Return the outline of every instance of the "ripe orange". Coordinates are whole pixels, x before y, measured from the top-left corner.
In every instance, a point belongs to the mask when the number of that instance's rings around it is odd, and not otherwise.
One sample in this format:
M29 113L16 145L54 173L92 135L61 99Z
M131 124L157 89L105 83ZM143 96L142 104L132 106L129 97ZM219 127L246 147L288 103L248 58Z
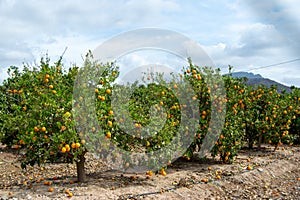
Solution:
M70 148L69 144L67 144L65 145L66 151L67 152L71 151L70 150Z
M173 88L176 89L178 88L177 84L174 84Z
M66 126L62 125L61 127L61 131L65 131L66 130Z
M247 165L247 170L249 170L249 171L253 169L253 167L249 165L248 167Z
M108 121L107 124L107 125L111 127L113 125L112 121Z
M110 139L111 137L111 132L109 130L106 135L106 138Z
M151 176L153 175L153 172L152 171L148 171L147 170L146 175Z
M211 171L212 169L212 167L208 167L208 170Z
M86 142L83 138L81 141L81 145L82 143L84 145Z
M78 143L75 143L76 148L79 148L81 146L80 143L76 142Z
M61 152L64 153L66 152L66 148L64 147L62 147Z
M216 179L220 180L218 179L221 179L221 177L222 176L218 175L217 174Z
M111 94L111 90L110 89L106 89L106 94Z
M74 143L72 143L71 146L74 150L76 148L76 144Z
M111 109L109 112L109 115L113 115L113 111Z
M162 90L161 95L165 95L165 92L163 91Z
M26 105L25 107L24 105L23 110L26 111L27 109Z
M48 190L49 192L53 192L54 190L53 186L52 188L51 186Z
M50 77L49 73L48 75L47 73L45 76L45 79L49 79Z
M44 127L42 127L41 130L42 132L46 132L46 128Z
M164 169L162 168L160 171L161 175L166 176L167 175Z
M34 131L37 132L39 131L39 128L38 127L34 127Z
M73 195L72 191L71 193L70 191L67 196L70 197L74 196Z
M95 92L95 93L99 93L99 91L96 87Z
M52 90L52 94L56 94L57 93L56 90Z
M66 188L65 193L70 193L70 191L71 190L67 189Z
M52 89L55 87L53 85L49 85L49 88Z
M200 182L208 183L208 178L204 178L200 180L202 181Z
M150 146L150 142L148 141L146 141L146 147L149 147Z
M47 84L49 81L49 79L45 78L44 82L45 81Z

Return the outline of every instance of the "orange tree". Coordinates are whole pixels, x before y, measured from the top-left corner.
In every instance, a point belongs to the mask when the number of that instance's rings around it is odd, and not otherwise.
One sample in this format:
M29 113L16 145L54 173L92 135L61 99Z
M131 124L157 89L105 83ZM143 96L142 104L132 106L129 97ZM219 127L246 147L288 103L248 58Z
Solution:
M248 105L247 103L246 118L248 119L246 125L246 136L249 142L249 147L252 147L254 143L258 143L258 149L264 141L275 145L275 149L282 144L283 141L290 141L291 139L289 135L289 126L290 126L294 108L291 100L288 94L283 93L281 94L277 91L276 87L267 88L263 86L259 86L255 89L249 88L249 94L247 98Z
M229 66L229 75L224 76L223 79L225 84L226 92L226 114L225 123L222 132L212 151L213 156L219 155L221 160L226 163L231 163L237 154L238 150L242 147L243 143L244 130L245 126L244 120L245 100L245 95L248 91L246 89L242 79L233 78L231 75L231 66Z
M193 104L192 93L194 92L187 91L181 83L183 77L177 77L173 76L170 81L165 81L162 74L149 74L142 82L125 85L116 84L119 73L118 68L113 63L109 65L97 66L97 63L90 62L86 65L86 69L81 72L78 81L82 83L90 81L91 85L77 84L74 108L78 107L75 118L79 120L81 124L89 124L86 126L78 126L79 132L87 133L86 135L88 148L96 153L105 161L114 163L118 161L120 167L126 170L133 170L139 166L146 166L150 169L158 169L155 167L169 164L177 151L184 153L185 149L177 150L183 143L188 143L185 138L189 138L193 139L198 127L197 122L198 118L195 118L196 123L191 122L194 117L187 117L195 114L193 110L189 110ZM131 152L147 153L146 159L141 159L137 160L133 158ZM96 115L97 121L92 119L95 105L96 107ZM156 155L155 152L160 152L160 155ZM124 150L120 153L117 149ZM185 101L185 97L191 97ZM117 148L112 148L114 144ZM92 95L89 91L93 91Z
M9 106L1 116L3 125L1 138L1 142L20 150L22 163L21 165L24 169L27 165L42 164L49 162L76 162L78 173L78 181L84 181L84 175L83 171L84 155L86 150L77 133L74 128L71 111L72 107L72 102L73 82L78 70L77 67L72 67L67 71L62 68L61 58L54 65L50 65L50 60L42 58L39 66L29 67L31 66L24 66L22 71L15 67L11 67L9 70L10 77L4 81L3 86L6 91L4 95L2 104Z
M293 107L294 108L292 114L292 120L289 131L290 134L289 134L292 139L293 142L297 144L299 144L300 142L300 89L298 88L293 87L292 89L292 93L290 95L291 104Z

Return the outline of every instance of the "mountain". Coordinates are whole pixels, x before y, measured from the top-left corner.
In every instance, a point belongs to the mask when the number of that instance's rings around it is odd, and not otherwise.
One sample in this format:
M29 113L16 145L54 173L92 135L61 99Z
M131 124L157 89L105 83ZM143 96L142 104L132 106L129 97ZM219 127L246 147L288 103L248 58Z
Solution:
M232 77L238 78L242 78L246 77L248 79L246 83L246 85L251 85L255 87L255 86L259 85L263 85L269 88L270 87L273 85L276 85L277 87L278 92L282 92L284 90L288 93L289 93L291 92L291 88L287 86L270 79L262 77L260 74L255 74L247 72L234 72L233 74L232 72ZM226 75L228 75L227 73Z

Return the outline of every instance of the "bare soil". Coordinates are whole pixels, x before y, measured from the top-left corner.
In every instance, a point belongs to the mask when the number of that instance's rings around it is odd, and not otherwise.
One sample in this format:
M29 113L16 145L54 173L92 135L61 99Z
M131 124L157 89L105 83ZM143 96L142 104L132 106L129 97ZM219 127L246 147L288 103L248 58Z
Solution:
M265 145L261 151L253 150L242 150L236 159L233 164L221 164L214 159L210 158L203 160L195 159L188 161L180 159L167 168L167 177L158 174L148 177L144 174L125 174L112 170L88 154L86 163L87 181L84 183L76 183L76 169L74 164L46 164L42 166L29 167L25 170L22 170L14 152L4 146L0 146L0 199L69 199L64 190L69 189L73 194L72 199L167 199L300 199L300 146L283 146L273 153L273 148ZM208 179L207 183L203 182L204 177ZM251 170L247 169L248 165L254 168ZM51 186L55 191L49 192ZM220 175L219 180L216 175Z

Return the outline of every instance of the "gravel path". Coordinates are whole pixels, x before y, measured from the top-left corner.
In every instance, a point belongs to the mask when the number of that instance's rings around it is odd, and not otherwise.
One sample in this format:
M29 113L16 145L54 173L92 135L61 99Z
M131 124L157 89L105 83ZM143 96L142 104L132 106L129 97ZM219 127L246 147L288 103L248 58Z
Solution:
M285 146L274 152L267 145L263 151L241 151L234 163L230 165L220 164L216 160L208 158L205 162L197 160L193 160L189 162L180 159L167 169L167 176L163 176L159 174L154 174L150 177L143 174L124 174L111 170L110 168L94 159L91 155L88 155L86 166L87 176L87 182L80 184L75 182L76 178L76 172L75 165L71 164L58 164L30 167L26 170L22 170L13 152L1 146L0 151L0 199L70 199L65 191L69 190L73 195L72 199L167 199L300 199L300 147L292 146L293 147ZM51 193L48 188L54 188Z

